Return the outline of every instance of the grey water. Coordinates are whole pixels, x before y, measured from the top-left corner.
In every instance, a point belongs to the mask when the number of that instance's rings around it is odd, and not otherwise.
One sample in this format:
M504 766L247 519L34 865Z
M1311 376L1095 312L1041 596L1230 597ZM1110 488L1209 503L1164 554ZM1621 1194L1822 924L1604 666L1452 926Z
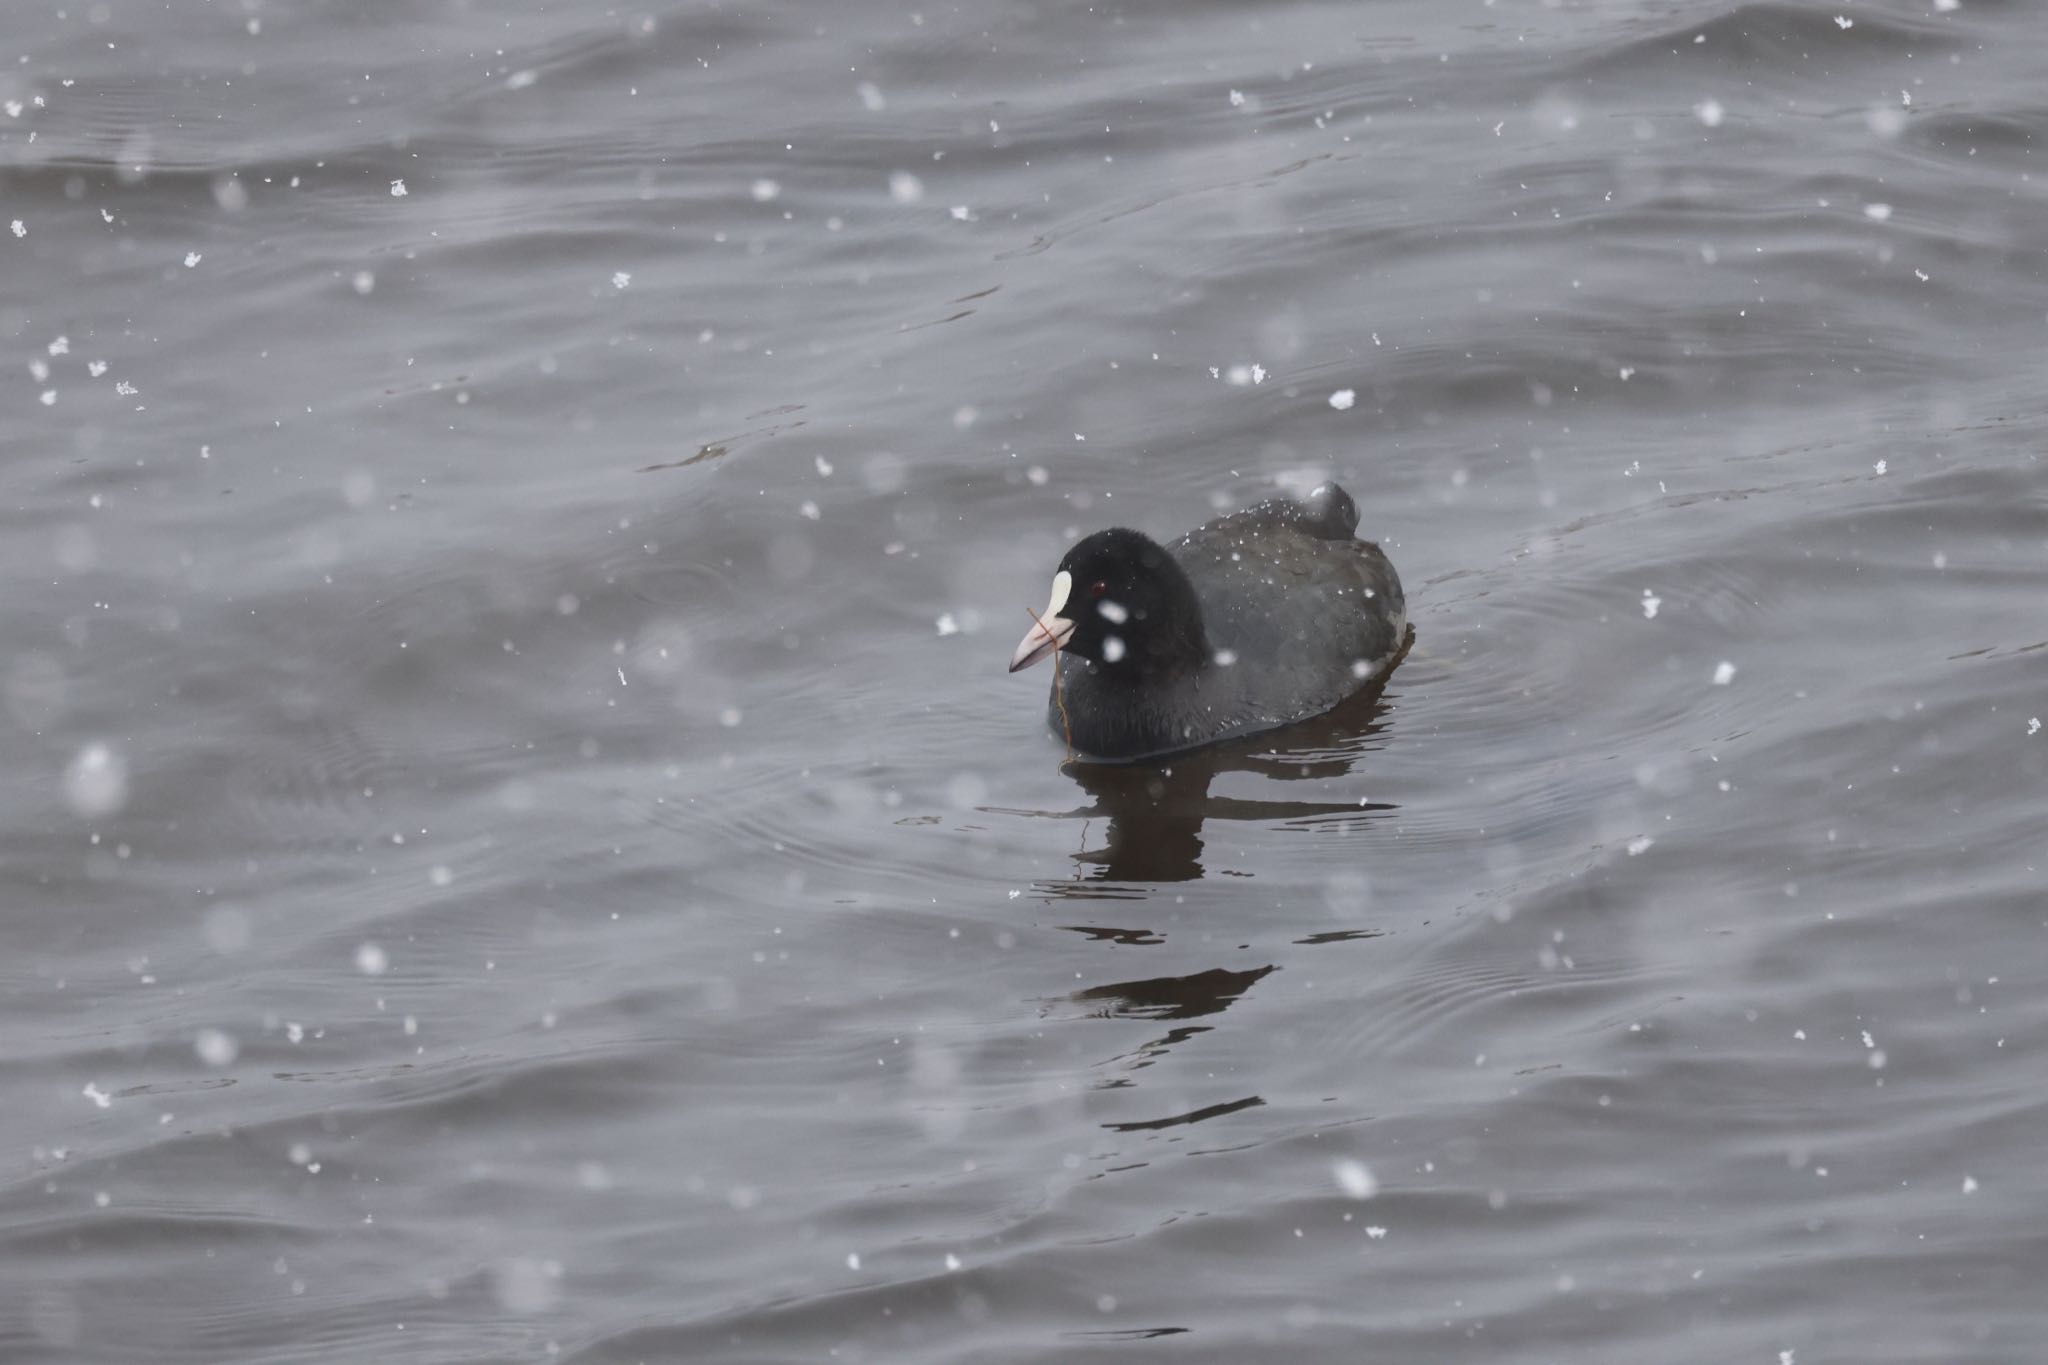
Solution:
M0 20L0 1357L9 1362L1828 1362L2038 1362L2048 1327L2048 341L2048 16L2027 0L1220 0L556 3L19 0ZM1004 670L1066 544L1111 523L1170 537L1227 509L1334 476L1403 574L1416 645L1385 687L1314 723L1153 768L1070 767L1044 723L1046 674Z

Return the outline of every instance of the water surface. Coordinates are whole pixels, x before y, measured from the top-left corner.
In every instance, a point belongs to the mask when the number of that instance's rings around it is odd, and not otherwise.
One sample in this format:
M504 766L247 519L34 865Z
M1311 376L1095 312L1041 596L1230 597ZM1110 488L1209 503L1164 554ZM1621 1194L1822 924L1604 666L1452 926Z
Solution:
M2042 1315L2048 657L2044 26L2025 3L1231 3L581 6L36 4L11 15L0 102L0 330L11 376L0 412L0 683L0 1355L15 1361L1781 1361L2036 1360ZM1003 668L1066 543L1112 522L1170 536L1225 509L1331 476L1403 573L1418 642L1388 686L1313 724L1150 770L1068 769L1042 722L1044 677Z

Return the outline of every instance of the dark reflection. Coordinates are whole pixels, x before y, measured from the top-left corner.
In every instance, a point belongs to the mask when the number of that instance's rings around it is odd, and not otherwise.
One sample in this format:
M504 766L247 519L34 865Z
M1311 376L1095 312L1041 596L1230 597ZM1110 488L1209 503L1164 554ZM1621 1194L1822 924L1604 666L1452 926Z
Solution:
M1355 800L1292 801L1209 794L1219 774L1247 773L1275 781L1334 780L1349 774L1360 757L1381 746L1390 705L1377 687L1357 695L1325 715L1251 739L1190 752L1157 764L1068 763L1062 768L1092 800L1090 804L1054 817L1083 820L1082 848L1073 856L1082 871L1075 879L1038 884L1041 894L1070 899L1141 899L1149 894L1148 884L1191 881L1205 876L1203 827L1210 820L1253 822L1341 832L1396 809L1391 803ZM1089 846L1097 818L1106 819L1099 845Z
M1245 971L1214 969L1190 975L1108 984L1077 991L1068 998L1089 1008L1096 1016L1175 1020L1193 1018L1222 1011L1258 981L1276 969L1272 964Z
M1150 1066L1174 1046L1195 1036L1210 1031L1211 1025L1191 1025L1170 1030L1166 1035L1146 1042L1132 1052L1110 1059L1110 1064L1127 1061L1129 1070L1136 1071ZM1103 1082L1098 1088L1117 1088L1135 1083L1128 1076Z
M1104 1128L1118 1132L1130 1132L1149 1131L1191 1124L1266 1104L1262 1097L1253 1095L1238 1100L1211 1105L1181 1114L1154 1120L1102 1124Z
M1379 930L1362 929L1319 932L1292 941L1298 945L1317 945L1382 937L1385 931Z
M1189 881L1205 877L1203 829L1211 818L1322 832L1345 832L1395 809L1391 803L1360 800L1290 801L1211 793L1211 784L1221 774L1249 774L1272 781L1334 781L1346 777L1364 754L1380 746L1391 706L1375 687L1323 716L1270 734L1177 756L1170 763L1125 765L1069 763L1062 768L1092 800L1070 812L1011 811L999 813L1082 821L1079 877L1039 885L1040 892L1065 899L1145 899L1157 883ZM1093 1017L1183 1021L1219 1014L1277 967L1269 964L1243 970L1213 969L1196 973L1109 983L1075 991L1061 1003L1080 1007ZM1180 1025L1100 1064L1099 1090L1123 1090L1135 1086L1135 1074L1152 1066L1181 1044L1209 1031L1212 1024ZM1105 1124L1110 1131L1132 1134L1189 1125L1265 1104L1258 1095L1166 1117ZM1067 924L1062 929L1117 946L1157 946L1164 936L1134 918L1121 925ZM1303 942L1330 943L1373 935L1370 929L1317 934ZM1100 846L1092 846L1096 818L1105 818ZM1254 875L1242 869L1215 868L1216 875Z
M1168 1336L1188 1333L1191 1329L1179 1326L1160 1326L1156 1327L1083 1331L1073 1331L1062 1333L1063 1338L1113 1341L1137 1341L1155 1339Z
M1152 946L1162 944L1165 940L1151 929L1129 929L1106 926L1064 925L1058 927L1066 931L1079 933L1095 941L1106 941L1126 946Z
M1116 983L1082 989L1066 999L1085 1008L1095 1018L1133 1018L1162 1021L1191 1019L1221 1012L1277 967L1270 965L1242 971L1215 969L1180 977L1166 977ZM1186 1025L1144 1042L1133 1050L1107 1059L1101 1066L1122 1072L1097 1082L1097 1089L1119 1089L1134 1084L1129 1074L1150 1067L1175 1046L1210 1030L1209 1025Z

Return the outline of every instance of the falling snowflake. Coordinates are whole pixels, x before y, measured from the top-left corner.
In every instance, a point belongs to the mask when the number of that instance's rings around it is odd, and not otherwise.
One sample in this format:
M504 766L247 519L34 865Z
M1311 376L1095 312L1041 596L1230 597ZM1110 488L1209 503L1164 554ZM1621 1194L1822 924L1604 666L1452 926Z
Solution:
M1728 661L1722 661L1717 665L1713 675L1713 684L1719 686L1726 686L1732 683L1737 671L1736 665Z
M1334 409L1340 411L1348 410L1354 406L1356 399L1355 390L1346 388L1333 392L1328 399L1329 405Z
M1865 205L1863 209L1864 214L1871 219L1878 222L1885 222L1892 216L1893 210L1891 204L1880 202L1873 202Z
M404 180L400 178L391 181L389 189L392 197L405 197L408 193Z
M26 229L23 220L19 219L13 219L10 225L13 235L19 238L25 237L26 233Z
M1335 1163L1333 1173L1340 1188L1353 1199L1364 1200L1373 1198L1379 1189L1378 1182L1368 1166L1358 1160L1344 1159Z
M1725 116L1724 107L1716 100L1710 97L1693 106L1695 115L1702 124L1710 128L1719 127Z
M629 272L623 271L616 271L610 279L615 289L622 290L626 289L631 283L631 276Z
M202 257L201 253L195 251L191 251L186 254L183 262L186 268L193 268L200 264Z
M216 1028L200 1029L195 1038L194 1049L200 1060L210 1067L223 1068L232 1064L239 1054L239 1043L231 1034Z

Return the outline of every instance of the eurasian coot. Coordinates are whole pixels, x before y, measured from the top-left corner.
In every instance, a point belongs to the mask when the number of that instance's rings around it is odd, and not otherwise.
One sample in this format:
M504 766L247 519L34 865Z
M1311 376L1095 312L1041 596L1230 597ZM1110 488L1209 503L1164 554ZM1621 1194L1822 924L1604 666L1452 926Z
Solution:
M1012 673L1052 653L1059 676L1048 709L1048 723L1086 757L1115 760L1146 758L1258 732L1318 715L1390 671L1406 641L1405 602L1398 574L1377 545L1355 539L1358 511L1348 493L1327 483L1302 500L1277 498L1212 521L1165 548L1134 529L1112 528L1089 535L1068 551L1054 577L1050 603L1015 651Z

